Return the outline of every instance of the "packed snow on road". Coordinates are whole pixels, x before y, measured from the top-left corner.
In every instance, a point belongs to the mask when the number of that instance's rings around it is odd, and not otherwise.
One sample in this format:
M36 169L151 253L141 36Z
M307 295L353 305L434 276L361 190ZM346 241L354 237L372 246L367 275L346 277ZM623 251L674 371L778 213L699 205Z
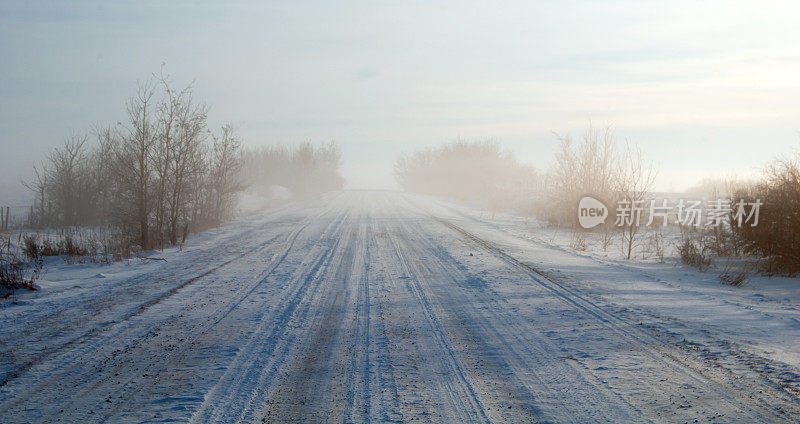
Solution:
M0 309L0 422L439 422L576 423L609 422L797 422L800 418L800 286L767 279L740 288L724 285L712 276L676 263L622 261L567 249L543 227L510 215L486 216L468 208L424 196L378 191L345 191L243 217L224 226L192 236L182 248L152 253L165 261L133 260L107 265L53 265L39 283L40 290L3 300Z

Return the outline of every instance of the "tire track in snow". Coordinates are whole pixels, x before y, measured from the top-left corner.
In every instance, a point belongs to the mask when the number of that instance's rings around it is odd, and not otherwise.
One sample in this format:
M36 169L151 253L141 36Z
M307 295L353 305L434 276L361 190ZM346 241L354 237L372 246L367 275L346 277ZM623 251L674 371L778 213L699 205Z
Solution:
M71 380L76 383L77 392L72 393L68 402L57 402L51 397L48 402L55 405L51 417L54 422L57 418L59 407L62 412L72 404L84 402L87 395L97 391L112 379L117 380L114 391L130 393L141 396L142 373L126 376L125 366L141 359L132 357L132 351L145 349L156 343L168 343L177 354L162 353L148 365L137 364L138 368L151 370L147 374L150 378L166 365L164 361L174 363L192 352L191 349L180 351L204 338L210 337L210 330L225 318L263 284L269 276L285 258L294 245L300 233L315 219L335 209L327 208L322 213L297 221L293 228L264 241L257 242L257 246L230 259L181 284L181 290L170 290L158 299L148 299L146 308L135 308L135 312L121 321L108 323L104 332L93 332L90 336L48 359L46 371L42 371L47 378L43 380L33 377L36 385L13 389L14 396L1 406L7 409L21 403L31 403L42 392ZM210 309L205 305L201 311L205 318L200 326L189 328L188 334L178 340L159 341L157 335L169 326L178 326L174 319L196 305L181 304L179 309L162 316L143 318L178 294L190 289L197 282L223 269L239 265L243 258L256 253L262 256L280 246L284 246L283 250L273 255L262 277L252 279L253 283L240 284L235 295L226 294L214 297L223 301ZM97 403L100 408L93 409L91 415L92 421L110 415L132 401L132 396L119 396L118 402ZM194 289L187 302L198 295ZM228 282L217 285L223 288L230 286ZM275 241L282 237L286 239L279 245ZM182 336L187 332L185 328L178 331ZM80 358L93 358L93 361L85 361ZM140 279L150 274L133 278ZM64 359L55 361L60 355ZM133 358L128 361L119 358Z
M0 381L0 387L9 383L23 372L57 355L67 349L77 345L79 343L83 344L91 338L96 337L104 333L117 324L134 319L143 314L150 308L167 299L168 299L180 290L215 272L241 258L262 248L258 247L250 251L240 254L202 273L188 279L159 296L139 304L128 313L122 317L120 321L107 322L92 328L51 349L48 349L40 355L12 372L15 376L12 378L6 378ZM52 381L45 381L40 386L45 386L52 383ZM280 236L277 236L267 242L268 245ZM58 379L62 374L53 376L52 380ZM63 371L63 373L69 372L72 368ZM77 362L75 366L81 365Z
M325 265L330 263L332 255L336 250L341 238L336 236L347 219L350 211L344 210L323 231L323 238L329 242L330 246L322 246L318 243L312 245L306 256L310 263L305 260L297 267L297 275L289 282L290 292L266 318L257 324L257 328L246 345L242 347L232 363L212 390L205 395L203 403L193 414L190 421L203 423L210 422L230 421L232 416L234 421L244 421L257 405L256 399L269 384L276 364L284 362L286 353L294 342L286 332L288 325L296 314L302 314L302 301L319 287L320 281L318 275Z
M302 325L306 330L302 336L306 342L296 346L292 360L286 362L282 368L276 370L276 377L269 388L264 388L263 393L268 395L255 401L259 407L252 417L269 422L291 419L306 422L321 422L338 421L345 411L342 405L346 401L342 379L346 377L337 371L352 365L342 359L351 357L341 348L348 348L355 352L357 346L351 345L340 346L339 340L347 337L348 306L351 293L348 286L353 275L354 258L358 242L350 225L346 225L340 233L331 260L322 267L317 278L321 287L319 298L311 297L305 303L307 307L304 313L295 319L295 325ZM341 362L337 364L330 363L338 358ZM356 217L351 220L356 223L360 220ZM250 420L249 416L240 419Z
M141 383L141 374L132 375L127 377L117 377L124 371L113 367L106 370L105 363L123 353L123 349L139 346L140 341L151 339L167 326L174 325L173 320L180 310L152 321L143 326L144 322L140 317L144 315L179 292L176 290L143 310L118 323L114 323L107 331L91 335L93 339L97 339L103 342L91 343L85 339L74 349L65 354L73 358L95 358L95 363L78 360L69 360L59 361L70 365L57 368L57 372L50 372L47 379L38 382L33 386L26 386L23 391L16 390L14 399L2 405L3 409L12 408L23 402L31 402L38 393L71 380L70 374L79 378L78 391L71 393L69 402L58 403L59 410L68 410L73 403L83 402L87 396L96 391L104 384L113 379L118 381L115 388L120 393L139 391L133 384L136 380ZM258 249L272 249L277 238L286 237L286 246L283 252L273 256L272 264L263 278L256 278L252 286L240 288L235 296L224 298L224 302L217 308L208 312L208 321L201 327L180 330L180 334L186 334L172 346L180 353L180 348L191 345L227 316L263 283L266 278L283 260L299 234L307 224L301 223L295 229L272 238ZM117 410L130 402L131 398L123 395L119 402L104 404L109 409L93 410L94 420L111 415ZM147 369L150 375L157 373L157 364L163 368L181 358L171 358L166 354L147 366L140 365L141 369ZM216 272L247 255L238 255L237 257L214 268ZM55 409L52 416L44 417L46 421L58 419L58 413ZM200 279L195 277L189 284L183 284L184 289ZM96 379L90 383L83 380L87 376ZM202 276L208 276L212 272L207 272ZM191 351L187 349L183 354L187 354ZM105 361L98 364L104 357ZM156 340L150 340L151 345Z
M753 403L760 405L772 404L774 409L761 409L768 416L776 412L782 417L800 414L800 397L796 388L797 376L792 367L784 363L761 357L729 340L717 341L727 353L723 358L736 358L740 366L751 372L745 372L719 360L716 352L698 348L692 343L673 345L618 316L607 312L573 290L527 263L520 263L542 278L579 297L609 316L612 324L615 320L641 336L645 342L649 340L656 345L656 349L683 367L697 373L702 381L708 380L729 385L737 395L734 402ZM712 304L730 305L749 311L754 309L760 314L771 319L776 318L773 314L740 302L714 296L659 278L640 268L617 262L570 251L562 247L551 245L544 241L511 234L514 238L576 256L610 267L622 273L638 275L649 281L705 299ZM674 325L708 334L708 328L689 325L673 317L665 317L639 304L634 311L656 322L668 320ZM505 234L505 230L497 224L481 220L450 205L437 203L441 207L469 221ZM442 222L452 223L437 217L413 199L406 196L405 200L419 211ZM489 242L492 247L516 260ZM766 388L770 396L761 392ZM730 329L721 329L724 333ZM757 399L758 403L749 400Z
M296 337L305 341L289 351L293 359L276 366L270 387L263 390L264 397L255 402L262 404L252 416L265 422L373 422L381 418L373 414L371 404L373 399L382 406L390 404L390 397L384 393L372 393L370 380L380 376L373 374L370 351L373 347L370 316L371 300L367 296L370 282L368 271L369 267L371 231L367 225L369 211L359 210L344 229L339 249L330 265L326 266L320 277L324 282L318 298L309 298L310 318L299 316L293 325L303 327L303 333L295 333ZM359 206L365 206L359 197L353 201Z
M746 417L753 422L769 422L777 418L787 419L786 412L764 407L765 401L753 402L751 393L742 392L728 383L724 389L719 385L725 383L710 375L700 366L688 358L677 355L672 348L653 336L640 330L622 319L608 312L564 285L547 278L533 267L520 261L488 242L452 223L432 215L430 216L438 222L456 232L501 260L527 273L534 282L546 289L567 303L598 320L621 337L631 340L642 349L650 353L651 357L662 361L676 372L687 375L697 383L712 391L720 401L725 402L729 410L738 411L741 417ZM795 398L793 403L798 403ZM747 409L742 409L745 404Z
M444 332L443 325L426 294L421 287L420 280L424 278L419 272L414 272L408 261L405 251L397 241L391 229L387 224L384 228L388 242L392 245L392 253L396 256L398 266L405 276L404 281L406 287L413 295L423 310L425 317L429 322L438 348L441 353L445 365L455 377L457 386L448 393L452 410L460 415L457 419L463 422L490 422L480 399L477 395L464 364L457 356L448 336Z
M366 262L367 268L367 275L363 282L365 298L368 303L367 321L364 325L367 332L367 339L368 344L365 354L365 381L368 383L365 388L370 403L369 414L363 422L378 422L397 423L402 422L402 415L400 411L400 402L394 370L391 363L391 354L389 346L389 339L386 332L385 309L386 305L381 302L380 291L383 282L386 278L381 267L382 256L377 241L379 231L375 216L377 212L392 207L391 203L387 202L384 196L379 201L375 200L369 218L368 233L369 237ZM374 381L374 385L369 382L368 376ZM349 422L356 422L351 415ZM374 325L374 331L370 330Z
M579 336L595 331L607 341L588 349L606 354L626 343L649 363L664 362L653 376L634 371L644 384L636 388L627 380L623 400L633 391L659 391L657 378L668 372L705 390L711 383L701 367L696 376L687 375L683 362L670 365L677 350L632 333L640 330L565 286L490 250L495 245L483 245L440 221L408 211L401 196L353 195L331 205L304 227L297 226L260 252L266 260L261 269L260 257L246 256L151 305L139 314L71 347L42 363L36 370L3 388L3 396L30 394L28 401L0 412L0 421L54 421L60 418L74 422L170 420L204 422L272 420L276 421L399 422L417 420L425 422L575 422L668 420L675 417L639 415L617 399L615 387L597 379L603 376L577 359L558 358L564 347L577 346L562 334L553 339L545 329L564 313L566 327L589 322ZM22 380L38 382L63 368L68 356L82 363L40 392L18 390ZM731 413L717 420L775 418L763 411L741 412L759 400L745 400L740 409L732 408L730 398L717 403ZM706 390L707 395L697 406L715 409L719 393ZM515 315L533 296L542 310ZM55 413L58 408L82 408L69 417ZM296 402L274 407L275 394ZM106 393L123 398L107 405L102 398ZM476 251L475 261L460 254L461 249ZM242 240L244 247L263 236ZM527 415L519 405L534 406ZM202 255L185 263L202 263ZM551 408L564 410L561 414L550 414Z
M34 357L22 363L6 373L0 380L0 389L26 371L71 347L84 342L88 339L104 332L116 324L139 316L151 307L169 298L182 289L216 272L230 264L247 256L258 252L281 236L277 235L271 239L236 255L229 259L187 279L165 291L145 301L129 306L126 312L121 316L114 317L113 321L96 324L89 329L72 336L68 339L55 346L49 346ZM114 289L119 291L129 290L131 285L140 282L151 282L154 274L160 271L143 274L133 277ZM60 314L61 310L57 310L44 317L38 317L39 322L53 321ZM88 302L105 302L105 299L89 299ZM82 305L80 309L97 309L90 306Z
M459 261L448 253L440 240L433 240L423 230L421 225L402 225L404 233L413 237L413 250L419 257L415 263L424 258L432 274L448 282L448 287L438 290L431 288L439 298L459 306L446 312L460 318L451 320L458 326L451 334L462 335L466 351L481 358L472 362L495 364L487 372L491 378L508 380L506 391L514 393L514 398L522 402L517 408L521 407L532 415L523 417L504 417L497 413L493 418L513 422L521 420L540 422L635 422L633 407L591 375L574 369L574 364L559 357L559 348L538 333L531 323L512 318L507 312L509 305L498 300L500 296L488 287L466 290L463 283L473 278ZM532 376L534 381L520 380L516 376ZM487 354L498 349L504 355L498 356ZM569 391L569 396L560 395L565 389ZM594 405L594 409L586 410L588 404ZM513 403L506 399L505 404ZM468 341L466 335L472 335Z
M183 339L181 344L184 346L200 344L200 340L209 335L212 329L225 319L246 300L250 299L254 292L263 286L274 272L286 259L289 253L294 247L301 232L309 225L307 221L286 236L285 247L270 260L267 268L250 287L243 288L234 296L227 299L228 303L209 314L212 319L204 327L196 329ZM178 353L161 365L160 370L167 370L171 367L176 367L185 362L188 356L195 353L192 349L176 349ZM105 412L104 418L113 417L115 412L132 403L134 387L129 380L130 387L125 387L131 392L131 396L122 396L123 402L114 402L115 408ZM148 372L157 376L159 372L148 366Z
M355 417L359 418L358 422L369 422L371 418L371 392L370 388L372 375L371 368L370 351L372 347L370 317L371 302L369 290L370 283L369 274L370 255L369 242L372 235L371 226L369 228L367 222L361 222L358 228L357 240L363 240L363 251L356 252L357 266L362 269L358 279L357 293L355 307L355 330L352 345L352 352L346 386L345 417L345 422L356 422ZM362 385L359 388L358 379L360 375ZM363 221L369 220L371 224L371 217L367 216Z

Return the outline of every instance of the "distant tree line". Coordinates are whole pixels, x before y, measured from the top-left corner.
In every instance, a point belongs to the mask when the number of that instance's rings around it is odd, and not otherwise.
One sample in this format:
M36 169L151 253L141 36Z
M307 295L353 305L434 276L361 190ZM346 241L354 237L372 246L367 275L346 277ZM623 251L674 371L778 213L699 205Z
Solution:
M754 181L741 180L734 177L719 179L706 179L688 192L712 201L721 200L728 201L731 207L725 224L717 226L688 226L677 224L682 236L676 247L682 261L702 269L712 267L716 258L730 258L745 255L756 260L756 270L772 275L800 275L800 154L776 159L766 166L760 178ZM627 143L621 146L615 142L609 130L599 131L590 128L578 144L567 138L561 138L555 163L548 174L549 207L546 214L540 216L552 224L567 227L575 225L575 206L579 197L590 193L599 197L609 206L612 219L596 230L604 247L609 244L610 228L608 222L613 222L619 199L648 202L652 197L651 191L656 174L639 149ZM634 244L647 244L643 248L663 252L663 236L660 221L646 233L642 232L644 219L637 224L627 223L615 229L620 232L626 255L630 260ZM760 204L758 216L751 216L749 222L739 226L736 207L739 203L749 205ZM721 276L723 280L735 285L741 284L747 273L740 270L723 269Z
M294 198L301 199L329 191L342 189L345 181L340 174L341 151L334 142L318 145L306 142L294 147L280 146L268 146L244 149L242 157L241 180L247 185L248 189L264 197L274 196L275 189L283 189Z
M558 137L559 145L554 161L545 172L538 172L532 167L522 164L493 141L457 141L399 157L395 164L395 175L400 187L408 191L479 203L496 211L512 210L533 216L553 226L572 229L570 246L576 250L586 250L588 236L598 237L597 241L604 251L618 239L624 256L631 260L636 247L645 256L655 255L663 260L666 240L663 230L663 217L654 217L654 224L647 226L649 218L616 222L620 202L638 203L650 207L656 172L651 162L647 161L638 147L627 142L619 143L609 128L600 130L590 127L580 138ZM749 181L734 178L705 180L687 192L696 198L728 201L732 207L725 225L713 226L703 225L695 226L667 220L667 224L679 230L680 238L675 243L676 252L684 263L703 269L714 267L716 258L725 264L719 278L728 283L739 286L752 270L735 264L755 262L755 269L768 274L800 275L800 154L775 160L766 167L759 180ZM579 229L576 210L579 199L586 195L596 197L609 207L609 216L605 223L588 232ZM755 217L743 225L734 225L740 201L747 205L760 204L757 226L752 225Z
M655 178L656 173L651 164L645 161L639 149L627 143L620 148L609 128L601 131L590 128L579 142L567 137L559 137L559 147L555 162L547 172L539 172L531 166L519 163L511 153L505 152L494 141L456 141L437 148L424 150L400 157L395 164L395 176L404 190L465 200L478 201L489 207L493 213L512 209L536 217L553 225L571 228L576 228L576 205L581 196L591 194L610 205L623 198L641 202L647 197ZM630 258L639 234L640 225L633 223L617 227L609 223L600 227L601 239L604 249L611 243L612 235L621 235L626 256ZM577 249L585 248L584 234L576 232L575 243Z
M559 147L555 162L547 172L539 172L532 166L519 163L513 155L502 150L496 141L456 141L434 149L428 149L400 157L395 163L395 176L403 190L479 202L490 208L492 212L512 210L536 217L553 225L571 228L577 227L576 208L580 196L591 194L612 206L619 199L642 201L647 197L657 174L651 164L645 161L639 149L629 143L619 146L609 128L600 132L590 127L579 142L567 137L559 137ZM622 235L626 256L630 259L641 226L633 223L617 227L610 223L600 228L604 250L611 242L612 235ZM585 244L580 233L576 233L576 245Z
M531 207L542 186L541 177L532 166L519 163L512 153L503 151L497 141L487 140L470 141L458 140L436 148L421 150L409 155L402 155L395 163L394 172L399 185L406 191L442 196L464 201L478 202L488 206L493 213L509 209L523 209Z
M168 77L161 74L139 84L136 94L126 104L127 115L125 121L85 133L71 135L61 146L50 151L44 160L34 167L33 178L24 184L36 195L29 217L29 224L34 227L97 226L111 226L119 229L144 249L177 244L189 233L214 226L231 217L234 212L236 195L243 187L240 177L241 165L241 144L230 123L213 132L209 130L207 122L208 106L194 99L191 85L179 90L174 89Z

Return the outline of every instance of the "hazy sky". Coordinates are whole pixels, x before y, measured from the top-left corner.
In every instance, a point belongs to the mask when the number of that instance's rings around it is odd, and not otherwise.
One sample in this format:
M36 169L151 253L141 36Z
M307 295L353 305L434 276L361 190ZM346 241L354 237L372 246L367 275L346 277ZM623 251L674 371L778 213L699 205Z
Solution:
M393 2L355 1L210 4L204 2L114 3L106 2L34 4L1 1L0 6L0 154L1 195L8 196L33 162L71 133L98 123L113 123L124 118L124 101L134 92L136 81L158 70L162 62L180 85L194 80L197 98L211 104L210 124L232 121L246 144L294 143L337 140L344 150L344 171L350 187L393 187L392 165L398 153L459 138L495 138L522 160L547 167L556 148L554 133L580 135L591 121L596 126L613 125L618 136L640 144L660 168L659 189L683 189L707 174L756 171L774 156L791 153L800 143L800 9L791 2L699 2L653 1Z

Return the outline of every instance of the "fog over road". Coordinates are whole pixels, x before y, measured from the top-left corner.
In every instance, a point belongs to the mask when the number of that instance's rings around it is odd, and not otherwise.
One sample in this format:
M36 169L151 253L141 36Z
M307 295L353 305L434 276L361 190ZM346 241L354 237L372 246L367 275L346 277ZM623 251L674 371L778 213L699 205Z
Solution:
M530 240L518 240L497 225L468 216L429 198L390 192L354 191L338 193L243 219L201 235L167 261L95 281L43 290L41 297L0 310L0 317L12 324L0 331L3 379L0 388L0 422L371 422L751 422L793 422L800 414L798 394L741 364L753 357L710 360L702 350L674 343L654 328L675 326L674 319L609 304L569 274L599 264ZM539 251L576 259L568 268ZM610 279L624 271L609 268Z

